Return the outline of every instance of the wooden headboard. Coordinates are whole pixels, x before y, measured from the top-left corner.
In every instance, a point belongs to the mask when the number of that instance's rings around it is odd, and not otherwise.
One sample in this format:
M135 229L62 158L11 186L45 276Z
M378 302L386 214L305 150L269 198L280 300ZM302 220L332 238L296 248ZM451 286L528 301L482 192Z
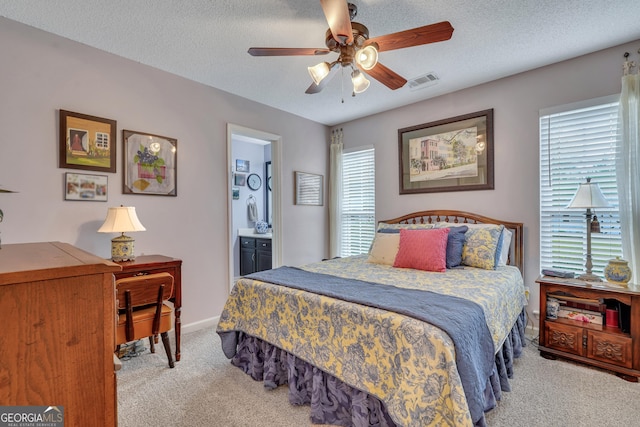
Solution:
M409 214L393 219L378 221L381 222L395 224L399 223L406 224L423 224L441 222L457 223L462 224L468 223L473 224L477 223L488 224L501 224L512 231L513 235L508 260L508 264L518 267L524 278L524 268L523 223L505 221L467 212L452 210L427 210Z

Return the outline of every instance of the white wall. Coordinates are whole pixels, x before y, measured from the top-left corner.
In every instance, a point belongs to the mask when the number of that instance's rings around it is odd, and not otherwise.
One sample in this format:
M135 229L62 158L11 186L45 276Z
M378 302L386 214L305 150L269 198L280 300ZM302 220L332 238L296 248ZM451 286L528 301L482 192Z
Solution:
M373 144L376 152L376 220L390 219L411 212L428 209L454 209L479 213L488 216L511 221L523 222L525 226L525 284L531 287L531 310L538 308L538 286L534 283L539 274L539 109L619 93L624 52L636 53L639 43L634 42L467 89L384 113L342 124L345 148ZM398 129L478 111L494 108L495 176L495 190L400 195L398 172Z
M137 254L162 254L183 259L183 325L188 326L219 315L228 293L227 195L229 191L227 157L227 122L282 136L282 224L283 264L297 265L326 258L327 208L301 209L293 204L293 170L306 170L326 174L327 130L325 126L104 52L0 17L0 185L20 193L0 195L0 205L6 216L0 228L3 244L43 241L64 241L103 257L110 258L110 239L115 236L95 232L104 220L108 206L133 205L147 231L134 234ZM63 173L78 171L58 168L58 109L118 120L117 173L108 173L108 202L63 201ZM152 133L178 139L177 197L122 194L122 129Z

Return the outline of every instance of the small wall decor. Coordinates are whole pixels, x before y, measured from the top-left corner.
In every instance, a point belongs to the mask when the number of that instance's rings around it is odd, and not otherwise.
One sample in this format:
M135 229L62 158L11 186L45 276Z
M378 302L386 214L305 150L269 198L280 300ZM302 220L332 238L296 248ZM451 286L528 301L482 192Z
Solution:
M233 200L238 200L239 198L239 188L235 187L232 187L232 194Z
M59 168L80 169L107 172L116 172L116 120L107 119L63 110L59 110Z
M246 172L246 173L250 172L250 161L248 160L243 160L237 159L236 162L236 172Z
M308 205L323 206L323 175L294 171L295 179L295 198L294 203L297 205Z
M494 189L494 179L493 152L494 148L493 133L493 109L482 111L410 127L398 130L399 158L399 172L400 194Z
M246 176L245 174L241 174L235 173L234 176L234 185L237 186L245 186L246 184Z
M65 200L86 201L107 201L108 185L108 177L103 175L96 175L72 173L65 173Z
M139 194L173 196L177 196L177 140L173 138L129 130L123 130L123 145L124 149L123 170L123 194Z

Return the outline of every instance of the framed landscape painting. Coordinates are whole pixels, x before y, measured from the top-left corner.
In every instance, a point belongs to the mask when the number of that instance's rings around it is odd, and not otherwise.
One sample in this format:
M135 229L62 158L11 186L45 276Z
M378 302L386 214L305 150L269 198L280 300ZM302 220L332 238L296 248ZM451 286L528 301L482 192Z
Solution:
M404 194L494 189L494 166L493 109L473 113L419 125L398 130L399 172L400 194Z

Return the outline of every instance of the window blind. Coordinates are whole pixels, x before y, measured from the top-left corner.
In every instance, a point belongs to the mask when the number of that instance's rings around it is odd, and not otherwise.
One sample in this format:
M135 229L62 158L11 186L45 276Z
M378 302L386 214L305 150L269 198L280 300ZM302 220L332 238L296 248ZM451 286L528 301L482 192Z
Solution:
M341 224L342 243L340 252L342 257L367 253L375 234L375 163L374 148L368 147L343 152L342 201Z
M583 273L586 259L586 209L570 209L566 207L573 197L580 183L586 182L587 176L599 185L611 207L598 209L593 212L600 223L601 233L592 233L591 251L593 266L593 273L601 276L608 260L622 255L622 251L615 166L615 148L617 135L618 97L607 97L540 112L540 267L559 269Z

